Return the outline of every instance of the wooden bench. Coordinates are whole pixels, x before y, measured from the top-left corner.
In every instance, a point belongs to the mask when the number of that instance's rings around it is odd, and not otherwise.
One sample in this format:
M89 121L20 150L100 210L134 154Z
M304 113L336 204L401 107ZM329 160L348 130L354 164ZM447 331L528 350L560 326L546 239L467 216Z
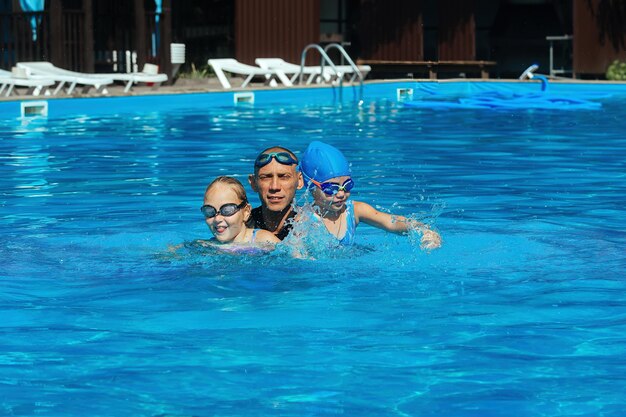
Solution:
M485 79L489 79L489 69L495 67L496 61L474 61L470 60L448 61L404 61L382 60L358 60L358 65L368 65L372 67L372 73L401 73L405 74L414 73L428 73L430 79L438 79L438 73L446 73L454 72L459 73L463 72L470 73L480 73L481 78Z

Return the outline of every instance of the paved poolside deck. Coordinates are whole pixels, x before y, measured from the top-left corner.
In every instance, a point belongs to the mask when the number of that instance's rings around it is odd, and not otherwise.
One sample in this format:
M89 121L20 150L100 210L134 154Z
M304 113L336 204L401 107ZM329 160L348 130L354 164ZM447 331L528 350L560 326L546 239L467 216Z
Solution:
M108 91L107 96L127 96L140 95L163 94L176 94L200 92L244 91L254 89L276 89L259 82L251 82L247 88L243 89L234 88L230 90L224 90L216 77L211 77L200 79L179 79L172 85L162 85L156 89L144 84L135 85L130 93L124 93L124 84L118 83L106 87ZM19 96L13 95L9 97L0 96L0 101L15 101L47 98L68 98L91 97L99 97L103 95L91 91L86 94L79 93L81 88L77 87L76 92L69 96L64 94L60 94L56 96L36 96L24 95L25 89L18 87Z
M211 77L200 79L179 79L172 85L163 85L156 89L144 84L135 85L130 93L124 93L124 85L120 83L114 84L107 87L108 92L107 97L164 94L200 93L207 92L242 91L256 90L263 89L274 90L278 88L291 88L280 85L277 87L272 87L260 82L251 82L245 89L235 88L228 90L223 89L216 77ZM0 96L0 101L15 101L60 98L101 97L102 95L91 91L86 94L80 93L80 89L77 87L76 92L69 96L64 94L60 94L56 96L36 96L24 95L24 89L18 89L19 96L14 95L10 97ZM302 86L298 85L298 88L315 88L329 85L325 84L316 85ZM365 83L387 82L391 80L366 80ZM403 81L403 79L395 79L391 81ZM236 81L232 84L237 85ZM346 86L352 84L346 83Z
M124 85L120 83L113 84L107 87L108 92L107 96L127 96L157 94L178 94L192 92L224 91L216 77L202 79L178 79L174 85L163 85L156 89L144 84L135 85L130 93L124 93ZM0 101L10 101L49 98L67 98L90 97L98 97L102 95L91 91L86 94L80 94L80 88L76 87L76 92L71 95L60 94L57 96L38 96L24 95L25 89L21 88L17 88L19 95L13 95L9 97L0 96ZM258 85L262 88L262 83Z

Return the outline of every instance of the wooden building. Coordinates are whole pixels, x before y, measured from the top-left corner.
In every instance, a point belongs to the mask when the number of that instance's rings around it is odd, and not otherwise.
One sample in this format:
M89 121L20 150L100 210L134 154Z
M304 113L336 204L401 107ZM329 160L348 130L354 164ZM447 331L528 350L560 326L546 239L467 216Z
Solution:
M404 63L405 73L421 76L419 62L495 62L488 69L492 77L516 77L530 64L539 63L544 74L549 68L549 46L553 44L555 68L564 69L564 75L582 78L602 78L612 60L626 58L626 2L613 0L267 0L45 0L44 10L23 12L20 0L0 0L0 68L8 69L18 61L47 60L59 66L86 72L127 71L146 62L158 63L165 72L171 71L169 43L178 42L187 45L187 66L205 67L208 58L231 57L252 64L257 57L279 57L292 62L300 62L302 49L309 43L341 42L355 60ZM458 76L466 69L452 66L444 76ZM307 62L314 62L318 57L310 56ZM417 63L412 67L406 65L407 61ZM379 71L380 76L389 75Z

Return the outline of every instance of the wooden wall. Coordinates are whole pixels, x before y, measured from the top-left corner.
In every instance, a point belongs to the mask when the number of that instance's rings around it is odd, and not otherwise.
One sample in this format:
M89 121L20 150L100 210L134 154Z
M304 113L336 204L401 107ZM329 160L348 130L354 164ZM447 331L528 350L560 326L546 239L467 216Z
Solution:
M386 0L362 0L360 4L358 30L358 41L360 48L359 58L371 60L411 60L416 61L423 60L423 35L422 0L393 0L393 7Z
M318 43L320 38L320 7L319 0L235 0L235 56L239 61L250 64L254 64L254 59L262 57L278 57L294 63L300 63L302 48L311 43Z
M474 60L476 56L475 36L476 32L475 18L474 14L475 10L474 0L438 0L438 19L439 23L438 34L438 60Z
M626 2L612 2L608 0L574 0L573 18L574 22L573 57L574 71L576 75L583 75L587 74L600 75L605 74L608 67L615 59L626 60Z

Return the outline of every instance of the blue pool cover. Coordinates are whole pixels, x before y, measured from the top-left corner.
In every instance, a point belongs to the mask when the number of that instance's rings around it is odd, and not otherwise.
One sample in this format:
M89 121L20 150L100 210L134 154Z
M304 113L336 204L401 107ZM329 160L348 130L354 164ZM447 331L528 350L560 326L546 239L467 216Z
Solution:
M496 84L492 84L490 90L474 92L466 96L456 97L433 90L428 96L422 96L420 99L404 103L408 107L438 109L488 109L495 110L499 109L506 110L518 109L523 110L528 109L551 110L596 110L601 108L602 104L589 98L607 98L608 94L578 95L548 92L548 80L543 77L540 87L538 84L536 91L511 90L510 88L501 88Z
M516 94L508 95L500 93L483 93L473 97L465 98L458 98L454 101L448 101L440 99L434 99L413 101L404 103L408 107L424 108L457 109L534 109L557 110L596 110L601 108L601 103L588 100L558 96L547 93L536 93Z

